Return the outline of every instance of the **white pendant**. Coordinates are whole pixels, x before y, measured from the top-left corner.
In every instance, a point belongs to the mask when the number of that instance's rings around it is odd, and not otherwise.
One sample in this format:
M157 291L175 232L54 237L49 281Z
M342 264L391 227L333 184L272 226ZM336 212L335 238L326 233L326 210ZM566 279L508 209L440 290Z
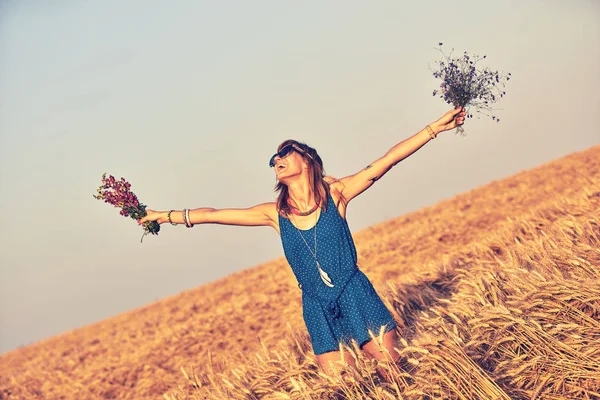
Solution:
M327 273L322 269L318 261L316 261L320 275L321 278L324 283L329 287L334 287L334 286L331 279Z

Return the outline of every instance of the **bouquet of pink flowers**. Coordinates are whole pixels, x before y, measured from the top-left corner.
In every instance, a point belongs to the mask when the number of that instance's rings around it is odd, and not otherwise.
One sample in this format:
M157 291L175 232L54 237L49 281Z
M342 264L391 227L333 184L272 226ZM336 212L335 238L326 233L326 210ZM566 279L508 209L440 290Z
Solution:
M97 190L98 195L92 196L98 200L102 200L106 203L113 205L114 207L121 208L120 214L125 217L130 217L135 220L139 220L147 215L145 205L140 203L136 195L129 190L131 186L123 177L118 181L111 175L106 179L106 172L102 176L102 183ZM155 221L142 223L144 231L141 241L149 233L157 235L160 229L160 225Z

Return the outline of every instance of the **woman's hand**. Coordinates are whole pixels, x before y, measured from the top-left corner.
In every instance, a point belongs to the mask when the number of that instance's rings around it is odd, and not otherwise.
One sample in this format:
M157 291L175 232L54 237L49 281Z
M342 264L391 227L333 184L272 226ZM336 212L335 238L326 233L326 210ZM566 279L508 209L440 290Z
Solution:
M437 121L430 125L434 130L436 134L445 131L453 129L460 125L464 124L466 113L464 107L458 107L447 112L439 119Z
M147 209L146 211L147 215L141 219L137 221L139 223L137 224L142 224L146 222L156 221L160 224L166 222L166 217L164 212L155 211L153 210Z

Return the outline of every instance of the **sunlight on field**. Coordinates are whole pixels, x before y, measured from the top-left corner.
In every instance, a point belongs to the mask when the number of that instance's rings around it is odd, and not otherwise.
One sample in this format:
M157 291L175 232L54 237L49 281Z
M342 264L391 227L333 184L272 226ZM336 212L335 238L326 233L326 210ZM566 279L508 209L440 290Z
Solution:
M411 399L434 398L471 399L600 399L600 146L596 147L489 184L435 205L355 233L360 268L370 277L398 323L401 340L396 346L402 357L398 365L382 365L394 379L390 382L381 381L375 370L376 363L366 359L356 346L348 349L357 360L357 369L342 378L328 377L319 372L302 319L300 294L290 269L282 258L147 306L0 356L0 399L129 399L162 398L169 400L196 399Z

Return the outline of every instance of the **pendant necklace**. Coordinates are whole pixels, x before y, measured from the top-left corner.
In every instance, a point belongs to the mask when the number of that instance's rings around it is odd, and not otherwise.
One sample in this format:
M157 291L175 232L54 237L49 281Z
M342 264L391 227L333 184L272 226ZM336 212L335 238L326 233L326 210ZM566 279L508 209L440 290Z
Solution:
M331 279L327 273L322 269L320 264L317 258L317 252L316 231L318 222L319 218L318 217L314 227L314 249L315 247L314 253L308 244L302 233L302 230L297 227L297 222L292 214L292 218L301 237L314 259L317 266L322 281L329 287L335 287Z

